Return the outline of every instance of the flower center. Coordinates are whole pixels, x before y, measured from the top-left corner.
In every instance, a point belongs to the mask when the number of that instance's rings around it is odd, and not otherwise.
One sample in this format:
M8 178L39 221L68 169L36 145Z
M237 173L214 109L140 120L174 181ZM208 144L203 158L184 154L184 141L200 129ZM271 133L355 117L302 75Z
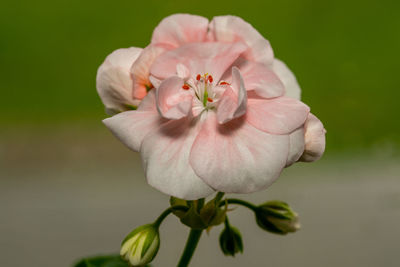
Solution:
M182 89L187 90L193 90L195 96L197 100L202 104L205 109L215 108L217 104L219 99L222 95L223 91L226 89L223 87L230 84L224 81L217 83L214 80L213 76L208 73L202 74L204 75L198 74L196 75L195 79L191 78L187 80L187 81L182 87Z

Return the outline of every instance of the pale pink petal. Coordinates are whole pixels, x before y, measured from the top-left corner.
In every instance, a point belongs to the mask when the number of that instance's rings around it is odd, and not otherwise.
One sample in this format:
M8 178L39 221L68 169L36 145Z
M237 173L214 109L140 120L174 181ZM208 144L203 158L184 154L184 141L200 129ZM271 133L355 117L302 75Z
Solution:
M171 120L158 129L147 135L142 145L141 152L142 160L147 180L149 184L162 192L182 199L193 200L206 197L215 191L204 183L194 172L189 163L189 158L190 152L193 142L199 131L200 123L198 120L193 121L186 118L179 120Z
M198 101L193 101L192 110L193 117L196 117L201 114L201 113L204 109L204 106L202 102Z
M187 67L192 75L203 74L207 73L213 76L214 80L218 81L222 75L240 55L247 48L241 43L232 44L228 43L194 43L183 45L176 49L164 53L157 58L151 68L151 74L157 78L161 79L165 79L176 74L178 64L182 64Z
M246 90L249 91L255 90L256 94L265 98L272 98L281 96L284 94L285 90L283 83L281 81L271 68L263 64L247 60L243 58L239 58L232 64L239 69L241 74L242 74ZM227 81L231 81L231 74L229 70L223 75L222 80Z
M143 49L141 48L132 47L128 48L119 49L108 55L97 71L96 83L97 91L107 110L118 112L122 111L129 110L129 106L137 106L140 101L134 100L132 96L133 83L130 74L130 68Z
M175 48L183 44L187 43L198 42L202 42L206 41L206 39L208 28L208 19L200 16L185 14L175 14L170 16L163 19L155 29L153 33L151 43L154 44L162 44L171 46L171 48Z
M150 90L144 99L143 98L137 110L140 111L152 111L157 112L156 101L156 96L155 89L151 89L153 90Z
M244 53L244 57L247 59L269 65L272 64L273 58L273 51L269 42L251 25L240 18L235 16L216 16L210 23L210 31L212 34L212 40L223 42L235 42L239 41L244 42L248 46L248 50Z
M165 47L152 45L150 45L145 48L137 59L132 66L131 70L133 81L133 86L132 97L138 99L142 99L147 93L148 89L153 87L153 86L149 78L150 72L150 68L154 61L159 55L165 51Z
M260 131L249 124L242 118L237 119L222 125L218 124L216 116L213 111L208 111L205 121L193 145L190 155L190 164L193 168L196 174L203 179L206 183L217 191L232 193L248 193L258 191L264 189L274 182L277 178L286 164L289 146L289 135L273 135Z
M183 78L181 79L185 80L189 79L190 75L190 70L184 65L180 63L178 63L176 67L176 72L178 77Z
M220 124L226 123L231 120L240 117L246 113L247 97L247 93L245 88L243 79L239 71L236 67L232 67L232 86L226 89L220 100L217 111L217 117Z
M300 127L300 128L296 130L289 135L289 150L287 162L285 167L287 167L298 161L302 154L303 154L305 145L304 134L304 127Z
M278 98L267 99L257 98L259 99L251 98L248 99L246 118L248 122L258 129L273 134L289 134L302 125L303 125L306 120L309 113L309 107L300 101L289 97L276 97Z
M159 115L155 107L155 102L154 91L150 91L148 95L143 100L138 109L133 111L125 111L102 121L120 141L133 151L139 151L144 138L148 133L157 129L164 121Z
M172 76L162 82L160 86L156 91L156 99L157 107L159 114L165 118L177 120L187 116L190 114L192 107L192 101L193 97L190 90L183 90L184 81L177 76Z
M301 90L299 85L294 74L291 71L286 65L286 64L281 61L277 59L275 59L272 66L272 69L276 74L285 86L285 95L296 99L300 99L301 97Z
M154 88L158 88L160 85L162 81L162 80L159 79L154 77L155 76L150 75L149 79Z
M218 123L222 124L229 121L233 118L235 112L238 106L238 97L233 91L231 88L226 88L219 102L217 113Z
M325 148L325 135L326 131L321 121L317 117L310 113L305 124L305 149L303 154L299 160L307 162L312 162L317 160L323 155Z

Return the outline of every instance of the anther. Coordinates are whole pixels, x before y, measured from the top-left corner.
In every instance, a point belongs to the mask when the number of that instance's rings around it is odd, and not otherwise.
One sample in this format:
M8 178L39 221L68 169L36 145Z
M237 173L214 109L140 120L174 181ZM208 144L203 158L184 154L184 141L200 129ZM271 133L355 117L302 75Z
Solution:
M196 78L197 82L198 81L201 79L201 75L199 73Z
M230 85L230 83L223 81L219 83L221 84L219 85Z
M190 89L189 85L185 84L181 87L183 88L181 89L188 90Z
M213 99L208 97L208 99L207 97L208 102L213 102Z
M208 80L211 84L213 82L213 78L210 74L208 77Z

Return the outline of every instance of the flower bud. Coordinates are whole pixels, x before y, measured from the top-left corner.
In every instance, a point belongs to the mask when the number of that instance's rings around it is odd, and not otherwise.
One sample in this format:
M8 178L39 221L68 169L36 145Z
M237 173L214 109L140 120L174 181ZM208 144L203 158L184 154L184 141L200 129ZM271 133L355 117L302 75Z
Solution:
M238 229L229 225L227 225L221 233L219 239L221 249L225 255L235 256L234 255L239 252L242 253L243 251L243 245L241 235Z
M286 234L290 232L294 232L300 229L300 225L298 221L298 214L291 209L287 203L280 201L269 201L259 206L256 212L256 220L258 225L263 229L270 232L278 234Z
M152 261L156 255L158 251L160 242L158 230L153 224L147 224L137 228L130 233L123 241L121 246L120 255L133 266L142 266Z

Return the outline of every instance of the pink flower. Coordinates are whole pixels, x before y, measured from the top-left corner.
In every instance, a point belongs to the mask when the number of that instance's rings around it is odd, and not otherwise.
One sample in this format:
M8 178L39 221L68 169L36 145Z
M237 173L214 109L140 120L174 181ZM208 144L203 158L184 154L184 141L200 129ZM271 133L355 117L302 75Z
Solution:
M105 125L130 149L140 152L147 179L150 185L167 194L184 199L196 199L208 196L215 191L234 193L248 193L265 189L277 179L283 169L299 160L314 161L322 155L325 147L325 131L321 122L309 112L309 107L300 101L300 89L295 77L284 63L274 58L271 46L252 26L238 17L230 16L215 17L211 22L200 16L177 14L166 18L157 26L153 33L151 44L144 49L134 48L120 49L112 53L99 68L97 78L97 89L107 109L122 112L104 121ZM126 111L133 106L138 110Z

